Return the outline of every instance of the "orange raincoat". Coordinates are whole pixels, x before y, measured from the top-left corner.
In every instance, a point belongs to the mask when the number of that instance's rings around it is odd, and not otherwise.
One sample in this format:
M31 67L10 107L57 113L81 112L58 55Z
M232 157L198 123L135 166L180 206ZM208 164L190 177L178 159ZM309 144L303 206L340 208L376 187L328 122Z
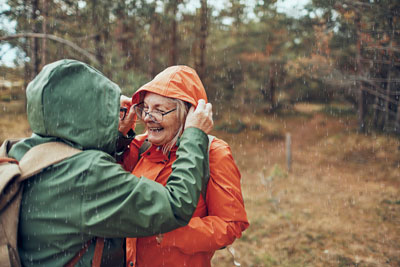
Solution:
M126 252L127 266L210 266L211 259L215 251L232 243L249 225L244 206L240 182L240 173L234 161L230 148L227 143L215 137L210 148L209 156L210 168L210 177L207 188L206 199L201 196L194 214L188 225L162 235L142 238L127 238L126 245ZM152 81L144 85L133 95L132 102L137 104L142 92L152 92L163 96L180 99L196 106L199 99L207 100L206 92L198 76L194 70L185 66L174 66L168 68L155 77ZM153 145L138 159L138 150L146 138L146 135L140 135L132 142L124 156L123 166L137 176L144 176L154 180L164 185L172 171L171 167L176 158L176 146L171 150L170 155L164 155L159 147Z

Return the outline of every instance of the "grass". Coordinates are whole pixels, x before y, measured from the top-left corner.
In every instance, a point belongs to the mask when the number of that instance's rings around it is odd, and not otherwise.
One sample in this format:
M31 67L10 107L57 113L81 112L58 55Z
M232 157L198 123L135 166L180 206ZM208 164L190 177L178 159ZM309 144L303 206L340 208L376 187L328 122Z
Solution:
M357 134L357 124L355 118L343 107L340 112L328 106L305 105L301 111L292 111L292 116L267 115L263 113L243 113L235 112L220 114L212 134L222 138L230 144L236 162L242 174L242 189L247 213L251 225L233 245L238 255L238 261L244 266L400 266L400 148L400 138L378 133L363 135ZM30 135L24 112L24 103L21 99L7 102L0 102L0 138L22 136ZM216 252L211 265L221 267L234 265L230 253L225 249ZM286 167L285 141L284 136L289 131L292 136L292 170L288 173Z
M222 132L215 135L223 137L232 146L235 158L242 172L242 185L246 208L251 224L242 239L236 241L234 245L242 254L242 266L399 266L400 244L399 213L400 169L399 138L388 135L377 134L361 135L357 133L357 122L348 107L314 106L305 105L298 116L293 111L293 116L260 116L256 114L252 117L244 118L244 122L257 122L259 129L265 130L274 128L283 135L289 129L292 134L293 156L293 169L289 174L285 170L285 139L271 140L260 138L248 128L234 137ZM221 263L218 252L213 260L216 266L232 266L228 261ZM250 158L246 155L257 155Z

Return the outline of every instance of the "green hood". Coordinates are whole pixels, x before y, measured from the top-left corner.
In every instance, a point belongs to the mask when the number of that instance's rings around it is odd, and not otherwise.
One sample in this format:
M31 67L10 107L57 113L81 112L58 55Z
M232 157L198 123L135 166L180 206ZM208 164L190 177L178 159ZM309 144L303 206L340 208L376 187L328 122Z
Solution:
M42 70L28 86L26 91L27 97L27 111L29 123L33 132L42 136L57 137L73 143L81 149L98 149L111 154L115 152L115 145L118 134L118 124L120 101L120 88L97 70L84 63L74 60L61 60L45 66Z

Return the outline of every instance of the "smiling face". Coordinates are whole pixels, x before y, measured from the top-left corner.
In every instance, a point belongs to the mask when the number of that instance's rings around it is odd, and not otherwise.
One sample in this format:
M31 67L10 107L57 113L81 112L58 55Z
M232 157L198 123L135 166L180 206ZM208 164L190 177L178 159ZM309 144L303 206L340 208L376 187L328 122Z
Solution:
M179 130L180 124L179 120L178 120L176 111L174 111L165 115L164 115L161 123L156 123L148 116L142 117L148 131L148 141L158 146L166 144L174 138ZM176 108L176 102L169 98L156 94L148 92L145 96L143 101L144 103L144 110L151 113L154 112L160 112L162 113L167 112Z

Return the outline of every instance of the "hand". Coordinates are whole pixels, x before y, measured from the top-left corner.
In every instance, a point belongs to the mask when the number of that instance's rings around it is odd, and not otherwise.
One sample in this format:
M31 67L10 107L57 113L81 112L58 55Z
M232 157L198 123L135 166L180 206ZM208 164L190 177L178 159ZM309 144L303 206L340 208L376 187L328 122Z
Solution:
M132 104L131 98L129 98L123 95L121 95L120 102L121 107L127 107L128 109L125 118L121 120L121 117L119 120L119 131L125 136L126 136L130 129L135 129L136 122L137 118L137 116L134 110L134 106Z
M199 128L199 129L203 131L207 134L212 130L213 126L212 111L212 107L211 103L204 104L206 103L203 99L199 99L196 109L192 106L189 111L186 120L185 125L185 129L191 127Z
M132 104L132 99L126 96L122 95L120 97L120 107L130 107Z

